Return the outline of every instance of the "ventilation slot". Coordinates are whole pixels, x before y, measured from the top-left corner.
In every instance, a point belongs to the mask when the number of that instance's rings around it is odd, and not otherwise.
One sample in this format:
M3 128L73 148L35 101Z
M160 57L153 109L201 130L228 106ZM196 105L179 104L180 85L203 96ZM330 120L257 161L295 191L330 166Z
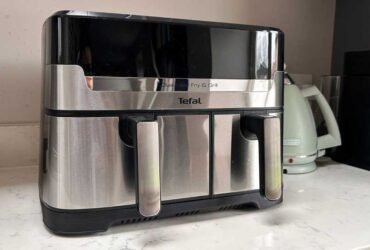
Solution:
M220 211L234 209L238 209L243 207L243 205L233 205L229 206L225 206L218 209Z
M149 221L157 219L157 217L145 217L143 218L136 218L128 219L120 221L119 225L120 224L129 224L138 222Z
M175 215L176 217L190 215L198 214L200 211L198 210L194 210L196 211L191 211L178 213Z

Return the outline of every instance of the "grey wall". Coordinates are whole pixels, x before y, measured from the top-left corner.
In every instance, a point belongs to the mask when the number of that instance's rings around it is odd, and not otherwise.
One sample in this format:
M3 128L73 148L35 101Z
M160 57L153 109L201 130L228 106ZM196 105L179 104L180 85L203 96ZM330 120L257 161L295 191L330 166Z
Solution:
M343 73L344 53L349 51L370 50L370 0L337 0L336 8L335 21L333 53L332 64L332 75L339 75Z

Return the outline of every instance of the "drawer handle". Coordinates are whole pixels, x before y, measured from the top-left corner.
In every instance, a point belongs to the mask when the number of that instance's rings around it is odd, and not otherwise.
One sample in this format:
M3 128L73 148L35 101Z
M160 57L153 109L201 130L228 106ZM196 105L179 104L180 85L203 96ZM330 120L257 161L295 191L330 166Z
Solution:
M260 162L262 176L261 179L261 191L268 200L279 200L282 195L282 163L281 150L282 146L281 137L281 122L279 117L267 115L251 115L246 117L247 119L247 129L251 132L256 134L259 142Z
M136 148L137 152L136 159L138 182L138 202L139 212L142 216L147 217L155 216L160 212L161 206L161 198L160 175L159 152L159 144L158 121L141 121L136 123Z

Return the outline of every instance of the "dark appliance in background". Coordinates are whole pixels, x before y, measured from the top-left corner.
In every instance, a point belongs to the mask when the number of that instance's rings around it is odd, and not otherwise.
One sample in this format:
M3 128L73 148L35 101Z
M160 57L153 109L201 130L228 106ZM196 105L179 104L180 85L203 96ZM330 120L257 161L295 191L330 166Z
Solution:
M339 123L342 139L342 146L338 147L333 156L333 160L361 168L370 170L370 51L356 51L345 53L344 69L341 101L339 109Z
M273 28L127 15L98 13L79 11L63 11L53 15L44 23L44 99L41 135L40 196L44 223L53 232L63 234L92 233L106 230L112 225L242 206L251 205L261 208L272 206L282 202L282 152L283 76L283 32Z

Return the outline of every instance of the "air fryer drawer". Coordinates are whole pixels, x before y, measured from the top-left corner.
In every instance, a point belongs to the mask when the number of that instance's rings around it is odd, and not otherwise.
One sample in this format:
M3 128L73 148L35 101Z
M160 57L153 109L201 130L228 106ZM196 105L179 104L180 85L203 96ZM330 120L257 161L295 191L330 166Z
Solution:
M167 200L185 198L209 195L209 139L210 135L209 130L209 115L172 115L168 116L158 116L159 132L161 180L161 200Z
M240 120L241 118L239 114L221 114L214 116L214 146L213 163L214 169L213 182L214 194L218 194L243 191L256 190L260 188L259 163L259 147L257 138L254 134L250 133L247 135L243 134L240 125Z
M42 170L42 182L41 197L49 206L61 209L77 209L98 208L128 205L132 205L136 203L135 190L135 170L133 165L134 159L134 149L121 141L119 134L119 117L62 117L46 116L43 134L45 142L44 156L45 162Z
M119 131L120 123L120 117L58 117L46 116L47 126L45 126L44 136L47 142L44 152L45 166L43 170L43 183L42 196L44 201L52 207L70 209L100 208L105 207L128 205L133 205L137 203L135 164L135 146L122 139L122 135ZM209 115L172 115L170 116L158 116L156 120L158 124L160 183L161 200L163 201L203 196L209 195Z

